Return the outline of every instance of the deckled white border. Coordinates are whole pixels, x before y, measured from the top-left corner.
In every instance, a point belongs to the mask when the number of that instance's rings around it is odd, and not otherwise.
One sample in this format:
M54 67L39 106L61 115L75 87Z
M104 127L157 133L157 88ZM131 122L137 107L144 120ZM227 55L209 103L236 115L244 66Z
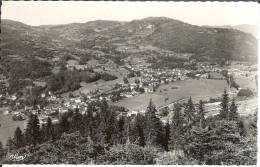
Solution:
M97 166L112 167L116 166L135 167L151 166L166 167L174 167L185 166L183 165L72 165L68 164L68 165L63 164L59 165L60 164L48 165L39 165L25 164L2 164L3 167L17 167L17 166L21 167L25 167L29 166L34 167L84 167L89 166L87 167ZM260 139L259 130L260 126L260 122L257 118L257 148L258 146L257 155L257 165L247 165L249 166L243 165L238 166L241 167L248 167L250 166L255 167L260 166L260 152L259 154L260 142L259 144ZM260 66L259 62L260 48L260 41L259 43L260 37L260 4L259 2L257 3L258 7L258 83L260 83L260 76L259 78L260 71L259 73ZM209 167L215 166L226 167L231 167L227 165L204 165L202 166ZM260 106L260 98L259 98L258 99L258 112L257 117L260 118L259 108ZM202 167L199 165L184 165L188 167L190 166L197 167ZM197 2L220 2L218 1L195 1ZM255 1L232 1L235 2L257 2ZM157 1L145 1L148 2L159 2ZM259 97L259 87L258 88L258 97ZM177 1L180 2L188 2L186 1ZM223 2L231 2L229 1L220 1ZM127 1L130 2L136 2L134 1ZM12 1L10 0L4 0L7 1ZM237 165L233 165L231 166L235 166ZM190 1L193 2L195 2L194 1ZM59 1L61 0L57 0Z

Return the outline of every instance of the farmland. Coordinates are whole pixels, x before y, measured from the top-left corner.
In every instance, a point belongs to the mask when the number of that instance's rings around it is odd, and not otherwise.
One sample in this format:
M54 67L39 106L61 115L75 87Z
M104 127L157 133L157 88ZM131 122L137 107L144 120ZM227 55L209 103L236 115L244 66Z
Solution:
M178 81L171 83L158 86L160 87L155 91L157 92L141 94L137 96L121 100L113 104L123 106L129 109L130 110L144 110L146 107L150 99L152 99L154 103L157 107L163 106L174 102L179 100L188 98L191 96L195 101L202 100L207 100L211 97L217 97L221 95L225 89L229 88L225 80L208 80L204 79L200 80L195 80L192 79L183 81Z
M4 114L4 112L1 108L0 111L0 120L1 124L0 133L0 141L3 142L4 145L5 143L9 137L12 137L17 126L18 126L23 130L25 126L26 120L22 121L13 121L12 119L12 115L8 115Z

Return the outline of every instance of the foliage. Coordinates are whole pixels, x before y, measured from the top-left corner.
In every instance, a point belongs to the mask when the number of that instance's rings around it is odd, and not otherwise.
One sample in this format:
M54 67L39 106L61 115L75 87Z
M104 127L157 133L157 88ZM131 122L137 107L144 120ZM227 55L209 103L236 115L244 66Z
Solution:
M196 165L198 164L197 160L193 159L194 158L189 158L185 157L185 155L180 151L174 151L176 150L168 152L162 152L158 153L158 154L155 160L156 160L156 165Z
M117 77L108 73L101 73L100 76L100 78L104 80L104 81L108 81L117 79Z
M24 146L24 135L23 135L21 130L18 126L15 131L13 141L16 149L18 149Z
M253 95L253 92L249 89L243 89L239 90L239 91L237 95L238 96L240 96L249 97Z
M136 164L142 165L149 164L155 164L156 149L151 147L141 147L137 145L128 143L124 145L116 145L111 148L105 152L105 154L101 157L100 157L102 164L114 164L123 165L127 164L131 165Z
M162 146L163 134L163 128L162 124L160 120L156 115L157 111L155 107L152 102L152 100L150 100L150 101L145 114L146 123L145 128L145 137L147 141L146 143L149 145L155 145L160 147Z
M29 119L26 127L25 134L25 140L27 145L29 145L33 144L35 146L36 144L41 142L40 130L40 126L38 116L34 114L31 114L29 117Z
M178 150L182 148L184 135L184 116L181 112L181 108L179 104L175 104L174 107L174 114L171 121L170 135L170 139L169 148L172 150Z
M229 97L227 92L225 91L227 90L225 90L222 96L221 102L220 104L220 108L221 106L220 112L219 114L221 118L227 118L227 117L229 110Z

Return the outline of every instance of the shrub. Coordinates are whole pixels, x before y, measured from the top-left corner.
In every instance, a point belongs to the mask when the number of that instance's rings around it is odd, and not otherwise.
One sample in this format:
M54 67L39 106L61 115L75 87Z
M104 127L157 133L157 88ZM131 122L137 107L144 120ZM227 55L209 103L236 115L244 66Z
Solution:
M249 97L253 95L253 92L249 89L242 89L238 92L237 96L238 94L238 96Z
M156 159L156 164L159 165L194 165L198 164L197 161L191 158L189 158L185 157L183 153L179 151L173 151L169 152L159 153Z
M103 156L100 156L99 162L96 163L107 164L121 164L119 165L128 164L136 164L140 165L149 164L155 164L156 149L152 147L143 147L133 144L128 144L124 145L118 145L114 146L109 150L107 150Z

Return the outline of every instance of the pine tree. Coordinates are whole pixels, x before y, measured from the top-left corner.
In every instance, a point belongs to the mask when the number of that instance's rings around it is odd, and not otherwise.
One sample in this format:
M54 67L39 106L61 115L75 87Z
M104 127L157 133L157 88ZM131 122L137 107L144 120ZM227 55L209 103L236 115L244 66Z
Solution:
M30 145L32 142L32 135L31 130L33 126L32 123L33 125L33 114L30 114L29 117L25 131L25 141L27 145Z
M62 114L64 115L61 115L59 122L60 135L61 134L65 132L68 132L70 129L70 123L69 123L67 114Z
M49 116L47 119L47 122L45 130L45 140L54 140L55 136L54 135L54 129L51 118Z
M182 145L184 129L183 124L184 126L184 121L183 116L181 112L181 108L179 104L175 104L174 107L174 114L171 121L170 130L170 136L169 149L174 150L180 149L181 144Z
M208 128L203 129L199 127L193 127L193 128L188 139L188 144L186 144L184 148L186 156L194 158L198 160L200 164L215 165L221 165L222 163L226 165L230 165L230 162L234 161L238 161L236 159L242 157L237 156L237 147L238 149L240 144L241 139L236 121L217 120L214 122L215 126L214 127Z
M168 144L169 146L170 136L170 125L168 121L164 127L164 138L163 143L165 151L169 151Z
M205 115L204 102L203 104L202 100L199 101L198 114L198 119L200 128L204 128L205 126Z
M34 115L33 123L32 126L33 124L32 129L32 137L33 141L32 139L33 142L32 142L34 146L38 143L39 143L41 139L40 138L40 127L39 120L37 115Z
M228 120L237 120L238 118L237 107L235 103L235 99L233 97L232 102L229 108L229 111L230 109L228 116Z
M190 97L184 111L186 122L187 120L187 125L190 126L191 126L194 120L195 114L196 111L191 97Z
M160 120L156 115L157 110L156 109L152 102L152 100L150 100L150 101L145 114L146 122L145 133L146 143L151 145L158 146L163 146L162 142L163 140L163 129L162 124Z
M18 126L15 131L13 141L16 148L17 149L18 149L24 146L24 142L23 144L24 141L22 132L20 128Z
M85 131L85 135L89 136L91 138L93 137L94 129L95 129L94 125L95 125L93 113L95 112L95 107L91 102L88 106L86 115L85 116L83 119L84 121Z
M1 161L1 160L4 156L5 153L2 142L0 140L0 163Z
M186 140L187 144L185 145L184 146L184 153L187 154L188 157L191 157L197 160L198 160L199 165L203 164L205 159L205 156L209 155L212 152L210 144L210 140L209 140L213 134L213 131L210 131L206 128L204 129L200 127L193 127L190 134L187 138Z
M40 129L39 120L37 115L31 114L29 118L25 132L26 143L29 145L32 144L35 146L38 142L39 144L41 139L40 134Z
M100 122L98 128L100 133L97 136L102 143L111 144L113 144L113 139L115 139L117 134L117 127L118 123L117 122L116 115L115 111L112 111L110 110L106 100L102 100L101 104L100 117Z
M228 118L229 110L229 98L227 93L225 89L223 96L222 94L222 97L220 107L221 107L219 115L220 117L226 119Z
M130 126L130 138L132 142L137 144L143 147L146 145L145 138L144 130L145 128L145 120L144 116L139 113L135 116L132 126Z
M124 116L120 116L118 122L118 143L124 144L125 143L126 143L127 139L126 132L126 128L125 130L126 126L126 122L127 124L126 119Z
M72 119L72 129L76 131L79 130L82 124L82 117L81 112L80 114L78 107L73 114Z
M9 137L7 141L6 146L9 151L15 149L15 146L13 141L11 137Z

